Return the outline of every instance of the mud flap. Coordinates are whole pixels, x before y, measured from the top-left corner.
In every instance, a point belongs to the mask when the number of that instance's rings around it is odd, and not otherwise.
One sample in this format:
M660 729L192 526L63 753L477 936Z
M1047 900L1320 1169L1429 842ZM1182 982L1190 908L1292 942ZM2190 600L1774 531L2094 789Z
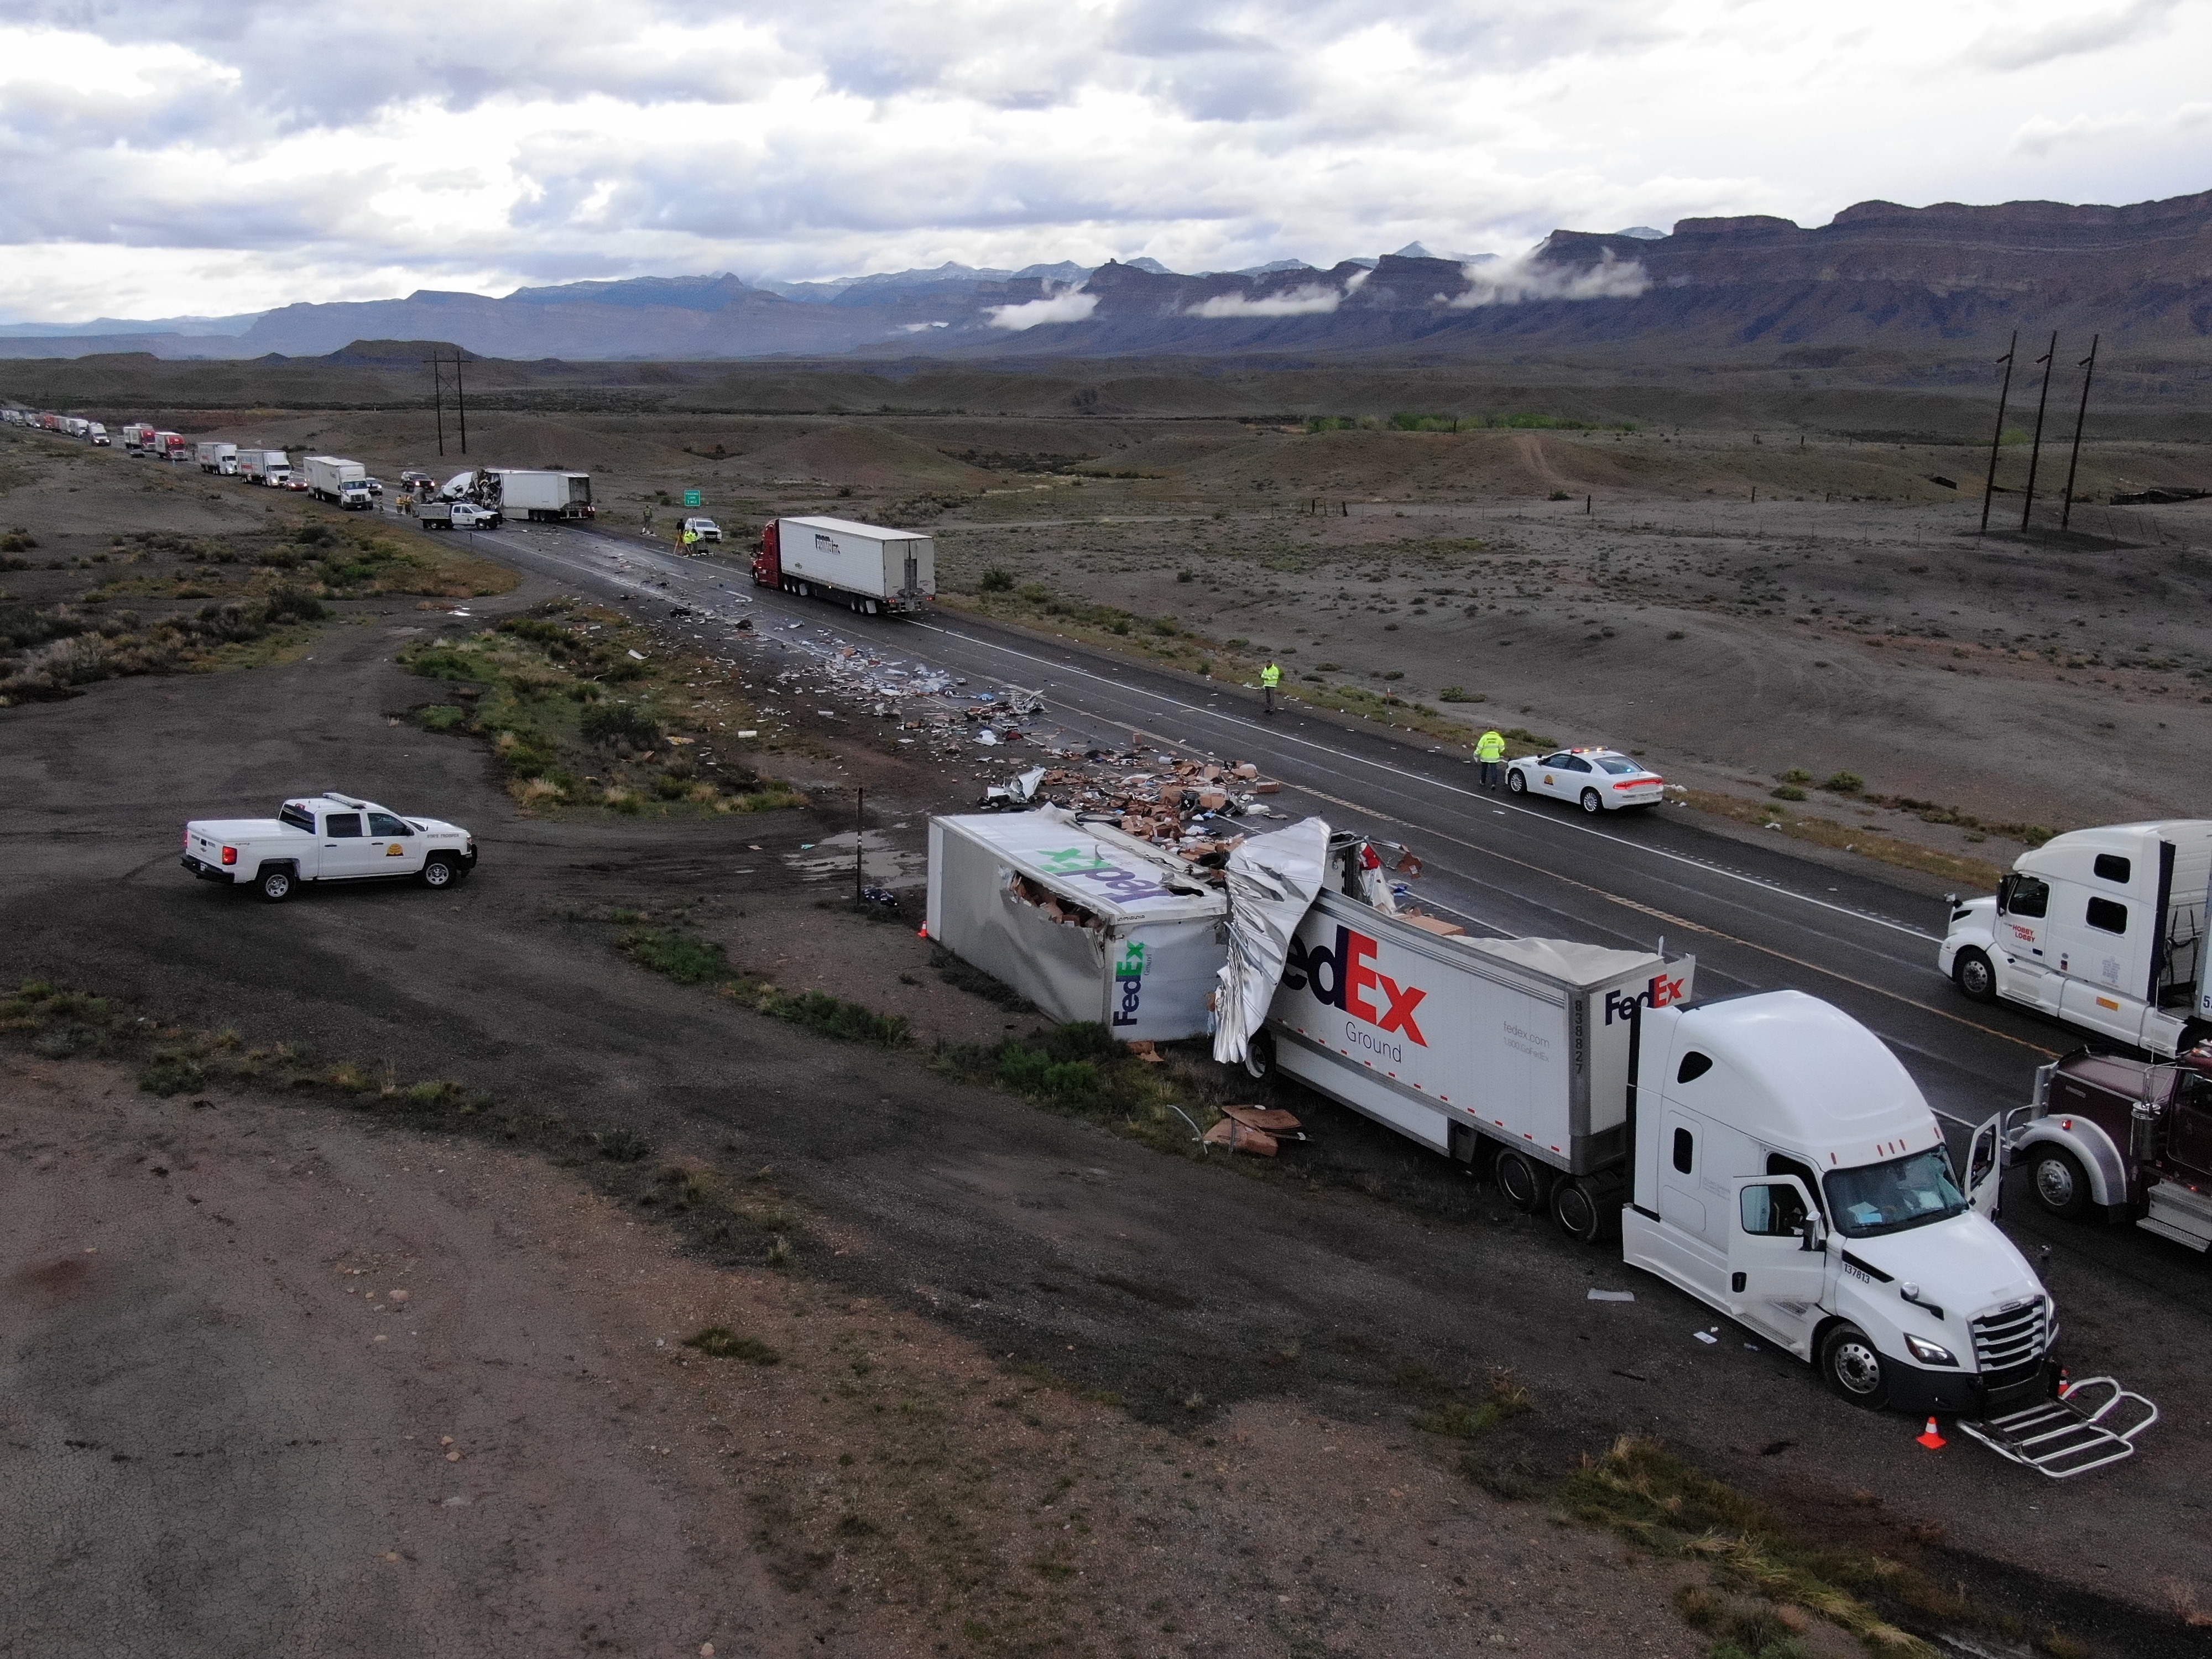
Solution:
M2060 1396L2002 1417L1975 1422L1960 1419L1956 1427L2002 1456L2055 1480L2068 1479L2121 1461L2133 1455L2135 1437L2159 1419L2159 1409L2145 1397L2122 1388L2113 1377L2098 1376L2071 1383Z

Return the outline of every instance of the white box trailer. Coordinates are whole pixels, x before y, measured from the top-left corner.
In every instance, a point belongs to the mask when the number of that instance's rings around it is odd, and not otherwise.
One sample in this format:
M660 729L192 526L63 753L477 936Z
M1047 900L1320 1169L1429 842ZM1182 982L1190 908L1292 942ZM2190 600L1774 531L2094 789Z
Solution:
M308 456L304 462L309 491L318 499L334 502L349 510L368 510L373 504L364 466L357 461L331 456Z
M164 429L153 432L148 446L148 452L158 459L174 464L180 464L191 459L192 452L190 441L179 434Z
M127 452L135 454L141 453L150 448L155 428L149 424L142 422L127 423L121 428L124 446Z
M871 616L884 611L917 611L924 609L935 594L934 543L929 535L825 517L773 519L765 526L754 565L755 582L804 597L819 593Z
M201 471L205 473L234 476L239 469L239 450L236 445L229 443L202 441L195 445L195 458Z
M1666 1006L1689 995L1695 961L1554 939L1474 938L1446 923L1394 915L1326 888L1297 928L1267 1022L1260 1060L1433 1149L1472 1162L1485 1142L1496 1143L1500 1182L1518 1202L1540 1196L1556 1175L1589 1180L1595 1189L1619 1189L1628 1150L1627 1103L1638 1005Z
M498 481L498 497L483 504L498 509L504 517L514 520L550 520L593 518L595 512L589 475L584 472L546 470L488 469L484 477Z
M241 476L254 483L270 487L282 487L290 480L290 468L288 453L282 450L249 448L240 451L239 470Z
M945 949L1015 988L1056 1021L1100 1023L1119 1041L1171 1041L1202 1035L1207 1028L1207 1002L1227 955L1225 893L1194 878L1181 860L1106 824L1081 822L1072 813L1049 807L1035 812L937 817L930 823L927 934Z

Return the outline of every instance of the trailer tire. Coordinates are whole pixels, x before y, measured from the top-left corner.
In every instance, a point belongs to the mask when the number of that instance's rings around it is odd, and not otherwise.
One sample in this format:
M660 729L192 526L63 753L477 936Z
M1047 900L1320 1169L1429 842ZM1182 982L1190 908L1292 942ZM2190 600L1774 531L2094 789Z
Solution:
M1243 1068L1249 1076L1255 1080L1264 1080L1273 1073L1276 1066L1275 1044L1272 1034L1264 1029L1253 1033L1249 1042Z
M1857 1326L1841 1322L1827 1333L1820 1347L1819 1362L1821 1376L1831 1389L1851 1404L1870 1410L1882 1409L1887 1403L1889 1382L1886 1364L1877 1348Z
M1600 1244L1619 1234L1620 1206L1617 1198L1610 1200L1593 1190L1589 1184L1579 1178L1557 1181L1550 1194L1550 1210L1556 1224L1569 1237L1586 1244Z
M258 895L267 903L281 903L289 900L296 891L298 883L295 872L289 865L265 866L257 873L253 885Z
M1997 999L1994 970L1988 956L1978 949L1968 948L1961 951L1954 960L1953 976L1958 989L1971 1000L1992 1005Z
M2039 1208L2061 1219L2078 1218L2087 1207L2091 1198L2090 1184L2078 1158L2063 1147L2047 1145L2037 1146L2030 1164L2030 1187Z
M1552 1170L1517 1150L1509 1147L1500 1151L1494 1160L1493 1175L1500 1194L1516 1208L1531 1214L1542 1212L1550 1192Z

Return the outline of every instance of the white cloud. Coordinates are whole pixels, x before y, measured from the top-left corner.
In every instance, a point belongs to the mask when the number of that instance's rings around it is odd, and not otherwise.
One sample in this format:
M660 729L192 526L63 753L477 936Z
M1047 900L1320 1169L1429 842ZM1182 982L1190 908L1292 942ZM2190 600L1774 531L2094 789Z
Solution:
M1042 325L1075 323L1089 319L1098 304L1098 296L1085 291L1071 290L1037 300L990 307L987 315L989 326L1018 332Z
M1970 60L2008 69L2030 68L2087 53L2099 52L2134 43L2155 31L2173 10L2178 0L2131 0L2131 3L2093 14L2070 13L2041 27L2026 26L2026 20L2016 18L1984 35L1972 50Z
M1323 285L1313 284L1251 296L1240 292L1213 295L1188 309L1187 315L1201 318L1278 317L1334 313L1341 302L1346 291Z
M1604 251L1599 263L1579 270L1544 263L1541 246L1516 258L1471 263L1462 268L1470 287L1446 302L1454 308L1478 308L1540 300L1581 301L1635 298L1647 290L1650 281L1640 260L1620 261L1609 248Z
M957 262L1006 267L1146 253L1177 270L1237 270L1293 256L1325 266L1419 240L1430 247L1526 246L1550 232L1760 211L1816 224L1855 200L2142 199L2205 188L2201 145L2174 142L2212 53L2212 7L2113 0L2088 17L2063 0L1863 0L1845 14L1792 0L382 0L374 8L332 0L15 0L0 39L0 317L228 313L282 301L725 270L791 279Z

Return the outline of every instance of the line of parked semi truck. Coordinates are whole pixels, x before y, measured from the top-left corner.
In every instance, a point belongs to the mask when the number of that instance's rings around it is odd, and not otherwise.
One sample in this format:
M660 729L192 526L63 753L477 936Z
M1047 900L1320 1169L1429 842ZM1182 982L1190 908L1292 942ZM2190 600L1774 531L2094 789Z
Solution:
M113 435L104 423L81 416L9 407L0 409L0 422L78 439L95 447L113 447L118 436L124 452L268 487L301 491L348 510L372 510L386 488L361 462L333 455L304 455L295 466L287 450L198 440L145 422L124 423ZM404 471L398 480L404 510L428 528L494 528L508 516L538 520L591 519L595 514L589 474L558 469L469 469L441 484L425 471Z

